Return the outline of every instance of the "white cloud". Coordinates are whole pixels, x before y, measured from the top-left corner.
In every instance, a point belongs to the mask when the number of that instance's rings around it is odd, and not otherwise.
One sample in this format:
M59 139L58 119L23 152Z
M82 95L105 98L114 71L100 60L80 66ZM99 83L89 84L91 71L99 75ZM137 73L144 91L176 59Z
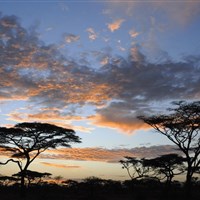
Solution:
M133 29L129 31L129 36L130 34L131 38L136 38L140 33L135 31L134 29Z
M97 39L97 37L98 37L96 32L95 32L93 28L89 28L85 31L87 31L89 35L89 39L93 41Z
M65 37L65 42L68 43L77 42L80 38L81 37L73 34L66 34Z

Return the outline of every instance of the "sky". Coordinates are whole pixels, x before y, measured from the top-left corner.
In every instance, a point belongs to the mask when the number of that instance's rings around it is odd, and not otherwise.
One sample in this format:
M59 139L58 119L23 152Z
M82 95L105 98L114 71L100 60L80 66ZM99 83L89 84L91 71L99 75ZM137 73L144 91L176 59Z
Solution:
M200 70L200 0L194 0L146 0L134 1L84 0L64 1L48 0L34 1L10 0L4 1L0 0L0 125L9 127L22 122L45 122L68 128L72 128L83 141L79 144L73 144L71 149L48 150L33 163L30 169L42 172L47 172L69 179L79 179L94 176L119 180L128 179L126 172L122 168L118 161L125 156L146 157L153 157L174 151L174 146L168 139L152 130L145 124L137 119L137 116L158 113L164 113L166 108L170 107L172 101L184 100L191 101L199 100ZM0 174L10 174L18 172L17 166L8 163L7 167L0 167ZM1 160L7 159L5 156L1 156Z

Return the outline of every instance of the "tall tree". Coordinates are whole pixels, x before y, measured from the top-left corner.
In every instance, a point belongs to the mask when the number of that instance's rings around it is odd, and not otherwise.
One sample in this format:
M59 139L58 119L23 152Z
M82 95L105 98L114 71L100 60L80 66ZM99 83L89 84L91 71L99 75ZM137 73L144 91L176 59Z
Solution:
M195 172L198 168L200 164L200 156L199 158L200 152L200 101L190 102L181 101L172 103L176 106L168 109L168 114L162 114L150 116L139 116L138 118L142 120L148 124L152 127L158 132L165 136L175 144L177 145L180 151L184 154L186 158L187 168L186 180L187 194L189 195L190 193L192 177Z
M0 147L6 151L11 153L12 158L8 159L5 163L0 163L4 165L10 162L18 163L17 164L20 170L21 178L21 196L25 196L25 179L27 172L28 168L33 161L43 152L48 149L54 149L58 147L71 147L70 143L80 143L80 138L75 134L74 130L60 127L51 124L43 123L30 123L24 122L26 123L22 123L16 124L13 128L0 127Z

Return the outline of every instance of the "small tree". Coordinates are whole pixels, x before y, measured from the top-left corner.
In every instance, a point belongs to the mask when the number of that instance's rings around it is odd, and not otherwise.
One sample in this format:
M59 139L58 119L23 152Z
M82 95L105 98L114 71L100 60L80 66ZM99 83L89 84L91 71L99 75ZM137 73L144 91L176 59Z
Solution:
M190 193L192 177L195 172L198 168L200 164L200 157L199 159L200 151L200 101L196 101L191 103L188 103L184 101L180 101L178 102L172 102L178 107L168 109L169 113L165 115L142 116L138 117L140 119L151 126L158 132L165 136L175 144L178 146L178 147L186 157L187 169L186 180L187 194L189 195Z
M76 142L74 143L80 142L80 137L76 136L74 130L60 127L51 124L43 123L28 123L24 122L26 123L22 123L16 124L13 128L0 127L0 147L6 151L11 153L11 159L9 159L4 163L0 163L4 165L10 162L18 163L17 164L20 170L21 176L21 196L25 196L25 178L28 168L33 161L43 152L48 149L54 149L58 147L71 147L69 143Z
M146 165L144 165L145 163L145 159L138 159L134 157L130 157L126 156L125 159L118 161L122 164L122 168L126 170L131 180L131 185L130 183L131 188L131 192L134 198L135 198L136 193L137 193L134 188L135 188L135 184L137 180L139 180L143 178L147 178L148 176L150 167Z
M122 168L127 170L127 172L132 181L135 180L140 179L144 177L147 177L149 172L149 166L145 165L144 164L145 159L138 159L134 157L123 157L126 159L118 161L123 165Z
M1 176L0 174L0 185L7 186L15 183L20 179L10 176Z
M154 172L153 176L155 176L159 178L161 180L166 179L166 181L167 191L170 188L172 180L173 179L175 175L179 175L183 173L185 171L184 158L176 154L167 154L158 157L146 160L145 159L145 164L150 167L151 167Z
M27 170L25 176L25 177L27 181L27 185L28 187L33 183L38 184L42 183L43 179L46 178L50 178L50 177L52 174L45 172L43 173L35 171ZM17 173L12 175L13 177L17 177L21 178L22 174L23 173L19 172Z
M87 192L88 194L89 199L95 199L95 195L99 196L97 194L99 189L102 189L102 187L104 180L100 178L93 176L89 177L88 177L83 180L84 185L86 186L87 190L90 190Z

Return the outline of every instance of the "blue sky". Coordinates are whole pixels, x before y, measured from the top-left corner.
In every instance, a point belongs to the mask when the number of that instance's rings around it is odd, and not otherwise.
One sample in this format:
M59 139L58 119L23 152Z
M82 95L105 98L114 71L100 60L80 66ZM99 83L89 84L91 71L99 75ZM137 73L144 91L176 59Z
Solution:
M67 178L83 178L90 175L118 179L127 178L117 161L127 154L140 157L153 156L172 151L171 144L166 138L154 132L136 118L139 114L162 113L169 106L171 101L180 100L199 100L199 80L200 43L199 39L200 31L200 1L194 1L102 1L9 1L0 1L0 60L1 64L0 73L0 118L1 126L9 126L26 121L38 121L52 123L64 127L73 128L82 139L82 144L73 145L76 149L70 152L71 157L59 150L54 157L50 151L44 157L37 160L33 168L43 172L48 170L55 175L61 175ZM1 168L0 174L12 173L15 167L10 165L9 169ZM82 157L77 158L77 151ZM97 152L93 156L92 152ZM104 170L100 172L102 166Z

